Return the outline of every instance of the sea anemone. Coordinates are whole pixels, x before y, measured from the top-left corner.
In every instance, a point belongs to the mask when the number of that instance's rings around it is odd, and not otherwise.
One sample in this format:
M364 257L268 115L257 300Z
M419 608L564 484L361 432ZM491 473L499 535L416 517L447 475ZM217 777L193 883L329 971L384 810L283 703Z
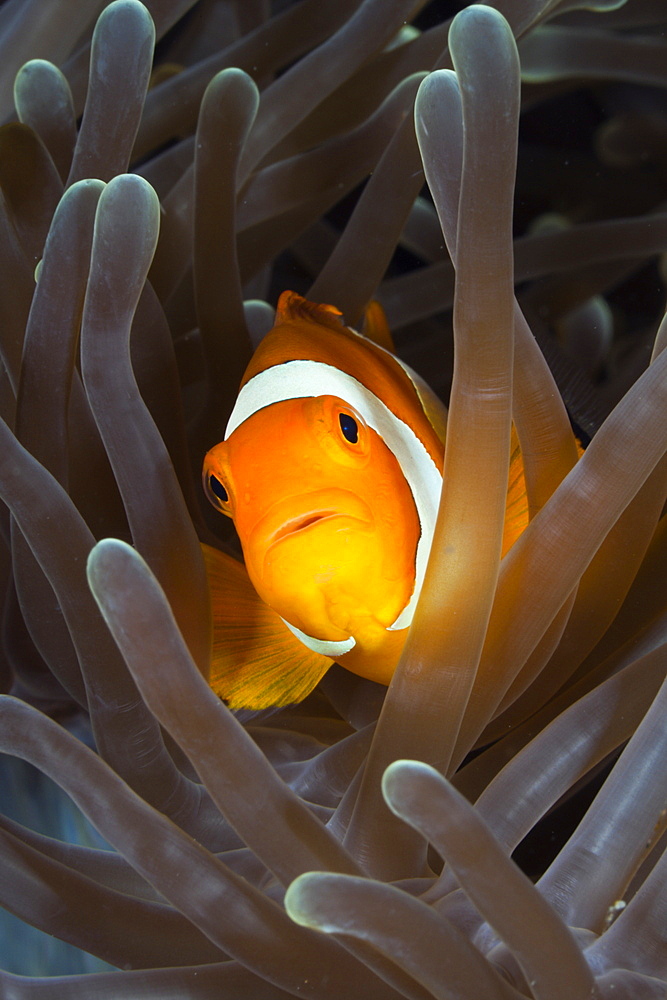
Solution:
M657 1000L667 989L665 640L667 541L667 360L658 256L667 245L664 199L664 23L649 2L578 4L512 0L450 12L424 0L301 0L297 3L115 0L112 4L8 0L1 9L0 144L0 494L3 500L0 750L17 795L37 810L54 791L7 761L19 757L53 780L103 839L95 840L81 818L67 836L52 823L0 816L0 903L10 913L116 969L59 976L63 969L0 946L0 998L126 997L501 1000ZM388 689L333 667L304 703L255 717L235 716L209 687L210 612L201 541L238 555L237 541L209 516L197 485L204 452L221 438L243 370L285 287L338 307L355 327L374 297L384 306L400 352L449 402L443 494L426 578L403 656ZM500 559L512 422L523 452L531 521L504 558ZM566 163L554 124L578 113L585 119Z

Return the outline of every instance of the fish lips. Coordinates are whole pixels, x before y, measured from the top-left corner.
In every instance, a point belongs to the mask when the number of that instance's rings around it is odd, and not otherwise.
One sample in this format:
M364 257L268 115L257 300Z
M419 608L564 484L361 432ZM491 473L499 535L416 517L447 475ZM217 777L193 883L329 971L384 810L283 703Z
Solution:
M340 488L330 488L305 493L281 499L275 502L254 526L250 534L250 546L253 551L266 557L270 549L284 540L303 532L312 532L318 524L336 519L346 522L356 522L367 530L373 527L374 520L372 512L368 504L354 492Z

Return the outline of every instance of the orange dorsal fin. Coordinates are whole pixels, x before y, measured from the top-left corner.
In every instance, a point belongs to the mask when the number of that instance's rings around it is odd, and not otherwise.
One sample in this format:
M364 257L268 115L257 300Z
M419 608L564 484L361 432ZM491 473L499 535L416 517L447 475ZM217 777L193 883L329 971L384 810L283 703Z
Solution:
M395 354L395 347L384 309L377 300L371 300L365 308L361 331L362 335L390 352Z
M259 598L242 563L218 550L203 544L202 549L204 555L210 591L213 628L210 686L233 710L244 708L256 710L287 705L302 701L314 688L333 662L327 657L309 650L289 630L278 615Z
M337 330L343 326L342 313L334 305L314 303L308 300L294 292L287 290L280 295L277 306L274 326L289 323L298 324L303 321L312 322Z

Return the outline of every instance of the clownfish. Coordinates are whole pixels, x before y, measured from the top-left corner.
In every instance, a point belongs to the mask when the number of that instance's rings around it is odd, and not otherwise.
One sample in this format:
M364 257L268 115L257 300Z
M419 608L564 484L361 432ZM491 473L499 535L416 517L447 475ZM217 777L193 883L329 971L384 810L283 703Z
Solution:
M233 519L242 546L245 565L208 546L203 546L212 599L213 641L210 685L233 708L259 709L298 702L311 692L333 661L359 675L388 685L399 658L423 583L441 492L447 410L425 383L390 352L391 340L381 308L374 304L367 311L363 335L346 326L335 306L315 304L290 291L281 294L273 328L265 335L248 366L222 442L205 454L203 487L214 508ZM513 434L503 552L508 549L529 522L520 450Z

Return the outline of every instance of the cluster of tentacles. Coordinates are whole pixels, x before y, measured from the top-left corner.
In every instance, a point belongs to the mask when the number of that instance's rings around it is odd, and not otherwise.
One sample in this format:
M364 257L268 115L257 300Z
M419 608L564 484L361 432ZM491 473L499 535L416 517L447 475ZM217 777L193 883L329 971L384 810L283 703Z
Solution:
M651 1000L665 997L667 970L666 750L667 534L667 358L658 257L667 246L664 16L647 0L612 3L507 0L450 13L425 0L227 0L8 1L0 9L0 310L1 682L0 905L17 918L88 953L77 968L116 967L84 976L42 960L46 940L7 922L0 945L0 998L151 997L345 1000ZM205 683L211 631L201 541L235 550L208 515L198 485L202 455L221 435L252 346L272 322L271 303L285 286L338 307L353 327L373 297L383 303L400 351L449 401L445 483L427 577L403 658L388 691L334 667L304 704L241 724ZM512 421L522 446L532 522L503 560L499 561ZM597 791L566 831L563 803L594 777ZM103 837L58 825L72 802ZM556 128L579 113L584 122L566 155ZM532 832L553 812L554 848L542 853ZM588 445L581 459L562 395ZM32 765L65 793L17 767L16 757ZM49 823L29 814L52 803Z

